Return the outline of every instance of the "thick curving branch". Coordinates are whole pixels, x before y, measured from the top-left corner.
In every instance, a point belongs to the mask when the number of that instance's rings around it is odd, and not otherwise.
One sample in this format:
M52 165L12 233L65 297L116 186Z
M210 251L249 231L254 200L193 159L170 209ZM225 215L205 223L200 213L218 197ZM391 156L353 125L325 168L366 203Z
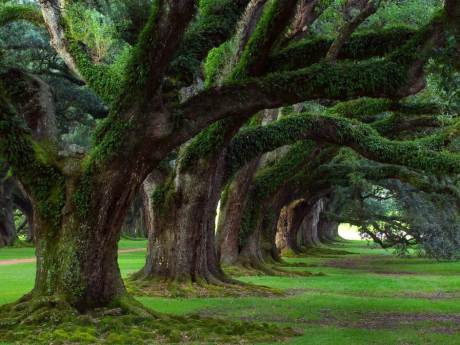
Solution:
M228 82L221 86L211 88L201 92L175 108L176 116L184 120L179 132L183 136L188 136L198 128L202 128L217 120L228 117L237 117L243 114L252 114L263 109L280 107L314 99L347 100L351 98L366 97L398 99L420 90L412 87L415 77L419 77L420 67L433 53L440 42L436 39L444 25L441 19L436 17L433 22L402 47L384 59L359 62L319 63L303 69L281 73L274 73L258 78L248 79L241 81ZM216 104L215 99L221 100Z
M200 75L201 64L211 49L218 46L230 38L235 31L237 24L250 0L222 0L220 1L202 2L199 12L198 18L194 21L186 32L168 73L175 81L180 86L192 84L195 78Z
M337 57L339 59L347 59L362 60L377 56L383 56L401 47L414 37L416 33L414 30L404 27L395 27L393 28L383 29L377 32L354 33L348 41L344 43ZM270 57L268 63L268 70L272 72L279 71L286 71L298 69L306 67L318 62L325 57L334 40L329 38L308 38L297 41L280 50L273 53Z
M444 173L449 174L455 174L460 172L460 155L432 150L434 140L438 144L449 141L450 135L443 134L428 141L423 139L416 141L393 141L380 136L377 131L368 125L348 119L322 115L309 115L303 114L282 119L273 124L244 131L236 137L228 151L228 168L232 173L255 155L272 150L277 147L294 143L299 140L311 139L316 141L351 147L365 157L376 161L407 166L414 169L418 169L436 174Z
M0 7L0 27L6 25L11 22L19 20L25 20L32 23L39 25L43 25L44 23L43 18L40 12L35 6L31 5L6 5L2 4Z

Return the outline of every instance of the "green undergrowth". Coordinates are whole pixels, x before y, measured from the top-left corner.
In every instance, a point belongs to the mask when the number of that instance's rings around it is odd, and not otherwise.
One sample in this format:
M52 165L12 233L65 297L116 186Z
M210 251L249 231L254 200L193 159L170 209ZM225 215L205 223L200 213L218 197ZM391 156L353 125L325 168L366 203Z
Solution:
M180 316L176 315L157 315L150 317L143 317L131 315L123 315L119 309L100 310L90 314L79 315L66 310L48 310L49 318L38 322L23 323L12 326L2 321L0 312L0 341L5 341L14 344L52 344L56 345L85 344L173 344L196 343L229 344L251 344L284 339L299 334L290 327L280 328L272 324L241 321L229 321L220 319L208 318L195 315Z

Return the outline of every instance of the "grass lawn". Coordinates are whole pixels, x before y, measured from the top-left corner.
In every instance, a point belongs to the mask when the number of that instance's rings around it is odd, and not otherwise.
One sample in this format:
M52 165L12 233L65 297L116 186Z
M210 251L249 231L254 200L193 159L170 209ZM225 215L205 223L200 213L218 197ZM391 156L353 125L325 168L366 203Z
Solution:
M229 319L240 319L289 325L302 330L304 335L289 340L285 344L344 345L362 344L401 345L429 344L438 345L460 344L460 262L438 262L416 257L398 258L383 250L370 247L364 241L348 241L334 245L328 250L314 252L314 256L303 258L285 258L288 263L302 263L305 267L288 267L292 270L307 270L311 272L325 274L309 277L281 277L259 276L239 278L246 282L284 289L288 292L286 297L205 298L175 299L140 297L141 302L157 311L181 315L192 313ZM32 287L34 278L34 264L19 264L10 266L0 266L0 304L14 301ZM120 253L119 261L124 276L141 268L144 262L145 252ZM0 259L9 258L16 252L16 258L31 256L20 256L30 253L30 248L0 250ZM145 247L145 241L122 240L121 248L136 248ZM338 255L334 250L351 253Z

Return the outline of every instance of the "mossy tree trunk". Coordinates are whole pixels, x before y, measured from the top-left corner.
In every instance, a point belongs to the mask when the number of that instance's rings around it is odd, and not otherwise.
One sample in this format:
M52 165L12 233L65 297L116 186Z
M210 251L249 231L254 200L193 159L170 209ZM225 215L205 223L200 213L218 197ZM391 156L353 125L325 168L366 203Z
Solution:
M97 307L101 307L118 302L124 297L126 293L117 262L117 246L121 225L111 225L93 224L83 221L70 201L67 201L65 210L66 214L61 218L61 226L57 226L49 220L39 216L35 220L35 234L37 265L37 270L35 286L32 293L33 296L58 296L81 311Z
M65 154L58 154L54 135L56 131L52 93L48 86L36 77L12 69L2 76L0 81L8 80L9 84L2 83L4 90L14 102L14 106L4 99L3 106L0 112L0 119L4 125L0 127L1 153L11 165L14 170L15 176L20 182L32 205L37 262L35 286L26 299L39 298L43 300L54 298L82 311L96 307L101 307L121 303L126 293L117 263L117 246L123 221L138 184L136 176L114 169L91 175L82 173L82 157Z

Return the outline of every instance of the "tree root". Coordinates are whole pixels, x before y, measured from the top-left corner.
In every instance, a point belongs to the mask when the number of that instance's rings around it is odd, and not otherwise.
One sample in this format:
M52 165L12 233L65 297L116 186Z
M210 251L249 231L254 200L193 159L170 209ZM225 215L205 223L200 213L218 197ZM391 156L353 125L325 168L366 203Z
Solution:
M286 269L286 267L307 267L306 265L300 264L293 264L283 261L278 262L269 264L261 263L244 262L240 262L235 265L229 266L224 267L225 272L230 275L235 277L242 276L277 276L300 277L321 276L325 274L316 274L303 270L299 271Z
M281 296L284 294L281 290L268 287L250 284L231 279L231 283L227 282L210 283L204 280L193 282L191 280L185 281L166 280L163 278L150 277L152 278L146 278L133 280L129 280L125 283L129 292L134 295L141 296L166 297L172 298L176 297L191 298L230 297L238 297L257 296L264 297Z
M71 345L76 344L153 344L176 343L212 343L233 344L265 342L276 342L281 339L298 335L299 333L290 328L280 328L273 325L205 318L197 315L183 316L174 316L158 314L148 309L132 298L127 295L115 301L108 308L100 308L81 313L59 296L39 297L28 296L15 303L0 307L0 342L6 342L14 344L62 344Z

